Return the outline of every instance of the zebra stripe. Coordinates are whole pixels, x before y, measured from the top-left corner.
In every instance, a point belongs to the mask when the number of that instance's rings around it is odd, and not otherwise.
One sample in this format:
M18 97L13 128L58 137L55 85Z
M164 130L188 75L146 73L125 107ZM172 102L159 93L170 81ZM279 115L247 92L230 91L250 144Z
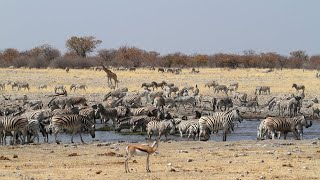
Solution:
M201 140L201 136L205 136L208 132L209 131L214 132L219 130L223 130L223 141L226 141L226 137L227 133L231 130L233 131L234 125L235 123L233 122L237 121L241 122L242 120L242 118L239 112L240 111L236 109L225 112L214 112L212 116L208 116L202 117L199 119L199 141Z
M182 121L176 126L179 132L181 137L183 137L183 134L186 133L189 127L194 124L196 124L198 123L193 120L185 120L187 121Z
M272 138L273 139L274 139L276 135L276 131L278 131L282 133L284 133L284 139L286 139L286 136L288 132L293 132L293 133L296 137L296 139L301 139L303 138L303 134L302 130L304 125L307 128L311 126L312 124L312 122L308 123L304 116L296 116L298 117L289 118L271 117L267 117L265 120L265 125L267 130L271 132ZM299 132L299 133L297 132L297 128ZM264 136L266 133L265 131ZM300 133L300 136L299 138L299 134Z
M175 130L175 125L173 120L171 119L172 120L155 121L157 120L150 121L147 125L147 135L150 140L151 140L151 138L152 134L158 132L158 139L160 140L162 135L164 134L167 141L167 137L168 135L170 130L170 134L173 134Z
M16 138L15 139L17 133L20 131L22 132L22 138L20 137L21 140L24 145L25 141L25 138L27 134L27 128L28 122L27 118L20 116L4 116L0 121L0 126L4 127L3 128L3 143L6 144L6 133L9 132L14 132L12 133L13 137L13 143L15 144L17 143Z
M37 138L37 143L39 143L39 136L38 132L40 131L40 122L38 120L32 119L33 120L29 120L27 127L28 136L27 137L27 143L29 143L33 141L36 136ZM33 136L31 139L32 134Z
M57 137L58 132L63 129L72 130L71 143L73 143L73 138L74 134L78 131L80 136L81 142L84 143L81 133L84 130L88 130L92 137L93 139L95 136L95 125L85 117L80 115L55 115L57 116L53 116L51 120L52 122L53 130L57 144L59 144Z

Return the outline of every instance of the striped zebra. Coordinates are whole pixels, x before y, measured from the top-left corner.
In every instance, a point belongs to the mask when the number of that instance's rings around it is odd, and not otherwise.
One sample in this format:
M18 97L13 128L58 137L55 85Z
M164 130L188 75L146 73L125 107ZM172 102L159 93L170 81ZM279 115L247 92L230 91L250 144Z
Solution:
M38 120L32 119L28 121L27 130L27 143L33 142L35 137L37 137L37 143L39 143L39 136L38 132L40 132L40 122Z
M195 139L195 138L199 136L199 123L197 122L198 123L193 123L188 127L187 131L188 137L187 137L189 140L192 135L194 141ZM206 135L205 133L204 140L208 140L210 136L209 133L209 131Z
M293 132L294 136L295 134L296 139L301 139L303 138L303 134L302 130L304 125L307 128L311 126L312 125L312 121L310 121L309 125L308 123L304 116L299 116L291 118L271 117L267 117L265 120L265 126L267 130L271 133L272 137L272 139L275 139L277 131L281 132L279 133L284 133L284 139L286 139L286 136L288 132ZM266 130L263 135L264 137L266 133Z
M21 132L22 134L22 139L20 135L20 138L23 145L25 143L25 139L27 135L27 128L28 122L27 118L20 116L4 116L0 121L0 126L2 127L3 131L3 143L6 144L6 134L10 133L11 131L13 139L13 144L17 144L17 141L16 136L18 132Z
M71 143L75 143L73 141L73 137L76 132L79 132L80 138L82 143L84 143L83 139L82 138L81 132L85 130L88 130L93 139L94 137L95 139L95 127L94 123L88 120L87 117L79 115L57 115L52 117L51 121L54 135L55 135L55 140L57 144L60 144L59 140L58 142L57 134L58 134L60 130L65 129L70 130L72 131L71 142Z
M118 118L118 109L116 108L106 108L101 104L97 104L99 105L94 105L95 112L95 116L98 117L99 115L101 123L106 123L111 119L113 123L113 125L114 127ZM121 113L123 109L121 109L120 108L119 113Z
M140 132L144 132L143 131L146 127L149 122L153 120L156 120L155 117L151 117L144 115L140 116L135 116L131 117L130 122L131 127L130 130L132 132L136 132L139 128L141 129Z
M81 115L87 117L88 119L89 120L95 123L96 122L95 117L95 109L91 107L86 107L84 108L83 108L79 110L79 115Z
M201 136L205 137L208 132L206 131L216 132L219 130L223 130L223 141L226 141L227 135L227 134L230 130L233 131L236 120L237 121L241 122L242 120L239 110L236 109L225 112L216 112L211 115L213 116L209 116L201 117L199 120L199 141L201 140Z
M175 106L177 110L178 113L179 111L180 105L182 105L183 106L185 111L186 111L185 105L188 104L190 104L192 108L192 112L193 112L196 104L195 103L195 97L191 96L180 96L174 99Z
M179 131L180 135L180 137L184 137L182 136L187 132L189 127L194 124L195 124L199 123L193 120L184 120L186 121L181 121L180 123L176 125L176 129Z
M165 135L166 141L167 139L168 133L173 134L175 130L175 125L173 120L172 119L170 120L157 121L155 120L151 121L148 123L146 128L147 132L148 139L151 140L151 137L153 133L158 133L158 139L160 140L162 135Z
M71 92L73 88L74 92L78 89L81 90L82 88L85 92L87 88L87 86L83 84L71 84L70 89Z

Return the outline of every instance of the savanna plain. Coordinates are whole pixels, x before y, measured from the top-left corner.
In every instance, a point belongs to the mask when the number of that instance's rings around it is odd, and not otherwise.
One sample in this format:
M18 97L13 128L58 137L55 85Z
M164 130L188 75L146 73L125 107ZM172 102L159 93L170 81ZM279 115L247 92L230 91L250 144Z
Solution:
M192 141L179 141L173 140L161 141L156 154L150 157L150 165L151 173L145 173L146 157L134 157L129 162L131 173L124 173L125 147L132 142L102 142L97 139L93 141L88 141L84 144L64 142L60 145L52 143L48 144L44 143L36 144L9 146L0 146L0 179L320 179L320 143L319 139L309 140L294 140L290 138L286 140L266 140L262 141L250 140L219 142L212 140L204 142ZM190 74L191 69L183 69L181 74L176 75L143 69L138 69L132 72L126 71L114 71L118 76L120 87L128 87L129 91L141 90L141 83L154 81L159 82L164 81L171 82L180 87L187 85L198 85L201 94L208 95L214 95L213 91L203 86L206 82L214 80L220 84L239 83L239 92L245 92L253 96L256 86L271 86L271 95L260 95L260 99L295 93L295 89L291 88L293 83L302 84L306 86L305 94L308 99L319 96L320 79L315 77L316 71L295 69L291 70L286 69L273 71L266 74L266 69L237 69L233 70L217 68L207 69L200 69L200 74ZM73 83L86 84L89 88L85 91L67 92L71 96L85 96L91 104L102 101L103 95L110 91L107 85L106 74L102 71L98 71L71 69L68 73L61 69L0 69L0 80L5 83L7 80L25 82L30 83L30 91L12 91L9 86L1 93L7 97L11 95L12 98L21 96L25 94L32 99L42 99L53 93L53 87L58 84L62 84L68 87ZM41 84L47 84L49 88L42 90L36 88ZM152 143L151 141L137 142L138 143Z

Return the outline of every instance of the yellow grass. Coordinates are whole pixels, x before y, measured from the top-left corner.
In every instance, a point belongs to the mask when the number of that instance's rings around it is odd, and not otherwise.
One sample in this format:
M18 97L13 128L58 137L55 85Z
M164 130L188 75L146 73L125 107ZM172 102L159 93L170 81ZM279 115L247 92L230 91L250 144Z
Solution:
M178 75L164 73L160 73L156 71L152 71L145 69L138 69L134 72L126 71L114 71L118 76L120 82L119 87L128 87L129 91L140 90L142 82L149 82L153 81L160 82L164 80L168 82L171 82L180 87L187 85L191 85L195 86L197 84L200 90L201 94L213 94L212 90L204 87L204 84L208 81L214 80L221 84L227 85L231 82L239 82L239 92L245 92L249 94L253 94L256 86L266 85L271 87L271 93L276 95L283 94L295 93L295 89L291 88L293 83L302 84L306 85L306 93L307 97L315 97L318 93L318 87L320 87L320 79L315 77L316 71L314 70L308 70L292 69L276 70L270 73L264 73L265 69L241 69L231 70L220 68L201 68L199 74L190 74L191 69L183 69L182 73ZM111 90L107 86L107 82L106 73L103 71L98 71L71 69L69 73L67 73L61 69L0 69L0 80L4 81L8 80L17 81L28 82L31 87L30 91L19 91L21 92L11 91L10 87L7 88L5 93L23 94L36 93L47 93L52 92L55 85L60 84L67 85L67 91L72 83L77 83L86 84L89 89L85 92L82 90L77 91L78 94L105 93ZM41 84L48 84L48 89L40 91L36 88Z

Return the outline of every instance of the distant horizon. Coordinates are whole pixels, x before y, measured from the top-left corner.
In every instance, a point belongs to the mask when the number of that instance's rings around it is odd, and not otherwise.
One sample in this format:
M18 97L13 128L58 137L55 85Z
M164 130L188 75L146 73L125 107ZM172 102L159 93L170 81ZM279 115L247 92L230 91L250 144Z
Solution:
M12 0L0 2L0 15L3 19L0 31L0 51L9 48L15 48L21 51L27 50L44 44L48 44L64 53L68 51L65 46L66 40L72 36L93 36L103 41L97 49L117 49L122 46L136 47L148 51L155 51L163 55L179 52L187 55L200 54L212 55L220 53L241 55L246 50L254 50L256 54L274 52L287 57L291 51L304 50L309 56L320 55L320 25L318 7L320 7L320 1L310 0L306 2L297 0L284 0L280 1L274 0L266 1L244 0L240 1L232 0L223 1L213 0L203 0L199 1L187 0L177 0L173 1L167 0L151 2L147 0L132 1L128 0L111 0L107 1L97 0L89 3L84 0L72 0L66 1L60 0L47 2L32 0L27 1Z

